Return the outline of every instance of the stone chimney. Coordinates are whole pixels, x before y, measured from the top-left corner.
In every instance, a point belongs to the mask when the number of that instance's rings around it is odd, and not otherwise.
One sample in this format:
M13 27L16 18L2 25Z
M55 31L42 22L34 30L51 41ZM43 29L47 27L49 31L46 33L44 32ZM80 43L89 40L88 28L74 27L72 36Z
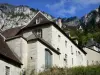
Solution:
M62 22L61 18L58 18L57 23L60 28L62 27Z
M94 41L94 38L90 38L91 41Z
M78 40L75 40L76 44L78 44Z

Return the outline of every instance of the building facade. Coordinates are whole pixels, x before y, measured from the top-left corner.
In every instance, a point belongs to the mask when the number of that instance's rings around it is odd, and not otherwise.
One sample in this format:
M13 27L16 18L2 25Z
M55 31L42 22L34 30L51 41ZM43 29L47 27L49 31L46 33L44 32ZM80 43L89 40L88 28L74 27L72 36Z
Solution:
M14 53L15 52L10 51L12 50L10 49L5 41L5 40L2 34L0 34L0 74L3 75L20 75L21 70L21 66L22 64Z
M35 16L31 22L26 26L14 28L6 30L3 32L2 33L5 39L5 41L11 50L11 51L15 53L15 54L19 60L23 65L21 65L20 70L21 68L21 73L26 73L28 75L34 70L37 72L39 72L43 71L43 70L54 66L63 67L67 67L82 66L86 66L87 64L87 59L86 57L87 53L81 48L67 35L66 34L61 28L61 20L58 20L57 24L52 21L51 21L44 15L39 11Z

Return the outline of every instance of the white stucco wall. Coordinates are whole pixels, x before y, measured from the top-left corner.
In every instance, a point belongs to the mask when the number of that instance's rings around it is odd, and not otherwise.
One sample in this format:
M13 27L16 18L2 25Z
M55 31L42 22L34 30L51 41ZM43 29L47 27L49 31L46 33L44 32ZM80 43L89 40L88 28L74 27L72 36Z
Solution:
M15 38L15 39L8 41L7 42L8 46L10 47L13 52L15 52L15 54L18 58L19 56L20 61L21 59L22 64L23 64L21 68L25 70L26 67L27 69L27 62L28 52L28 48L27 41L22 38Z
M50 39L46 38L45 39L47 42L49 40L51 44L55 49L59 48L61 53L60 58L59 66L60 65L62 68L63 66L64 68L65 64L64 58L66 53L68 57L67 61L67 65L66 66L69 67L75 66L86 65L86 60L85 62L86 57L83 53L83 52L78 49L80 48L78 48L67 38L57 29L52 25L47 29L49 30L45 30L45 27L43 30L43 35L49 37L50 37ZM82 54L83 59L82 61L80 64L78 63L80 60L81 59L82 59L82 58L78 57L76 54L76 51L78 51ZM73 49L73 56L71 53L71 45ZM67 48L65 45L65 41L67 41ZM60 35L60 40L58 39L58 35ZM72 63L72 57L73 59L73 66ZM46 33L50 33L48 34L44 34L44 32Z
M30 74L32 71L33 70L37 71L36 67L37 69L37 42L32 42L34 41L28 43L28 63L27 68L28 66L28 72L29 70L28 74Z
M6 66L10 67L10 75L20 75L20 68L13 65L0 59L0 75L5 75L6 70Z
M52 28L49 26L46 26L42 27L42 38L46 40L47 42L51 44L51 40L52 36L51 33L52 35Z
M52 53L52 66L59 66L59 60L60 62L59 57L59 55L54 52L49 48L44 45L38 41L37 42L37 71L40 72L38 71L43 71L45 68L45 50L46 48L50 50Z
M24 32L23 36L24 38L28 38L29 36L33 34L32 31L26 31L28 32Z
M84 49L87 53L87 65L90 65L97 64L97 61L100 65L100 53L99 53L88 48L84 48Z
M50 50L51 51L53 55L52 56L52 66L59 66L59 60L60 62L59 57L60 56L47 47L40 42L38 41L35 41L28 43L29 52L27 53L29 54L28 57L28 70L31 72L32 69L35 69L36 72L39 72L44 70L45 68L45 50L46 48ZM31 58L32 56L32 60Z

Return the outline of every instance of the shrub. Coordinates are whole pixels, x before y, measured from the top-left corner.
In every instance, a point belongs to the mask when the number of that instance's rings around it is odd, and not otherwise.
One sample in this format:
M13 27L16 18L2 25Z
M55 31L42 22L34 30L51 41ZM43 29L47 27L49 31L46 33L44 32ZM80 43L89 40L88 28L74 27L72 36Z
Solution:
M43 72L39 73L39 75L100 75L100 65L91 65L93 66L82 67L84 66L70 68L63 68L55 67L48 69L50 70L46 70Z

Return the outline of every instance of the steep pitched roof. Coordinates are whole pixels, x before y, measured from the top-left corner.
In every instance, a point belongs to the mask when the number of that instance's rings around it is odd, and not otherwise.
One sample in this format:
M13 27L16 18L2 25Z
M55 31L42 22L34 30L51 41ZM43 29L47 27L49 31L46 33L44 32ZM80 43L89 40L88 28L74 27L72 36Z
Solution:
M10 49L4 40L4 39L0 33L0 55L4 56L6 58L10 59L10 60L19 64L22 64L14 54Z
M22 26L14 28L13 28L6 30L2 32L1 32L4 37L7 38L13 37L16 36L16 35L21 29L22 28L24 27Z
M40 22L41 24L46 22L51 21L40 11L33 17L32 21L25 27L30 27L34 25L36 25L36 19L37 19L41 18L42 20Z
M87 54L84 50L77 45L71 38L67 35L66 34L57 24L51 21L50 21L47 19L46 18L41 12L38 12L33 19L29 24L18 31L16 35L21 34L19 33L24 31L22 30L26 30L32 28L30 29L40 26L49 25L53 25L55 27L66 37L78 48L85 54ZM35 18L41 17L38 15L40 15L46 19L46 20L41 21L39 24L34 24L35 20Z
M2 32L1 28L0 30L0 34Z
M92 39L91 39L87 42L86 47L90 47L95 46L99 48L100 48L100 44L95 41Z

